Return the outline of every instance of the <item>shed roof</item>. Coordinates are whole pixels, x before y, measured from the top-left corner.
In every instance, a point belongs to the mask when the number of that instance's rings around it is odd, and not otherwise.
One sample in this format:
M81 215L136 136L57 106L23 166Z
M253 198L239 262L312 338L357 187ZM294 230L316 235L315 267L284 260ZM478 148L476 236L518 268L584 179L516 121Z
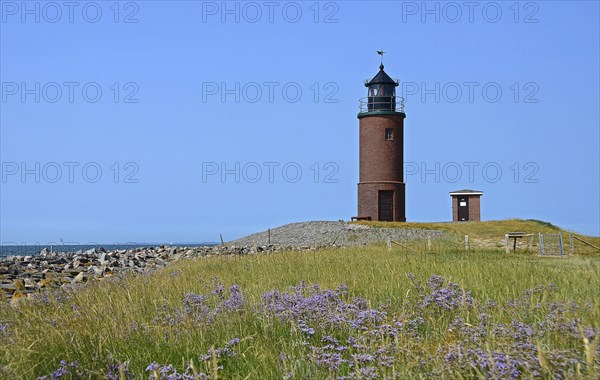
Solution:
M450 192L450 194L451 196L456 195L483 195L483 193L482 191L467 189L461 189L463 190L459 190Z

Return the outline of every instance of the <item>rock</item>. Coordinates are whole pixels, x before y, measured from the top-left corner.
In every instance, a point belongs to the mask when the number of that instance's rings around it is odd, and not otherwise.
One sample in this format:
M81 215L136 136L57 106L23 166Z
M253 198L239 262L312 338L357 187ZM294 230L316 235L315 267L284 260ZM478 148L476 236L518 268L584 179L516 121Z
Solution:
M44 257L50 253L50 250L46 247L41 250L39 255L42 257Z
M91 266L88 268L88 272L93 273L96 275L100 275L104 273L104 270L97 266Z
M68 263L68 261L65 257L61 257L56 259L48 261L49 264L64 264Z
M79 283L84 281L85 277L83 272L81 272L73 278L73 283Z
M25 281L22 279L18 279L14 281L13 284L17 290L24 290L25 288Z
M178 253L174 255L173 254L172 259L173 261L177 261L184 257L182 253Z
M54 281L50 278L44 278L37 283L38 287L49 287L53 282Z
M35 283L30 278L26 278L25 280L24 278L24 287L27 289L32 289L36 287Z

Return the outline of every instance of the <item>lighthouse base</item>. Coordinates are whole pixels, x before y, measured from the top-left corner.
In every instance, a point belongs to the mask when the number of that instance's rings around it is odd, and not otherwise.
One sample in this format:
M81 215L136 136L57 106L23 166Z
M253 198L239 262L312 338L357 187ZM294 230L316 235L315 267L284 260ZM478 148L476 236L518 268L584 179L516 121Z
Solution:
M362 182L358 184L358 215L361 217L369 217L373 220L380 221L389 221L406 222L405 211L405 183L402 182L384 181L382 182Z

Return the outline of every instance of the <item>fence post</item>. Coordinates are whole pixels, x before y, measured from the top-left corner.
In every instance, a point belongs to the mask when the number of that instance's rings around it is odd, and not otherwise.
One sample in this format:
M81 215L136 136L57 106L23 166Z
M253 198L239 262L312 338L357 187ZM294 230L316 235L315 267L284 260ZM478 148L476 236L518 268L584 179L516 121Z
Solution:
M574 239L573 234L570 234L570 255L573 255L574 253Z
M506 254L510 253L509 245L509 241L508 234L505 234L505 252Z
M469 236L467 235L465 235L465 241L464 239L465 246L465 250L469 250Z
M559 233L559 237L560 251L561 256L564 256L564 251L563 244L562 233Z
M391 251L392 247L392 244L391 239L388 239L387 242L387 247L388 251Z
M427 243L428 251L431 251L432 242L431 241L431 237L429 234L427 237Z
M543 238L542 233L538 233L539 235L539 251L540 255L544 255Z

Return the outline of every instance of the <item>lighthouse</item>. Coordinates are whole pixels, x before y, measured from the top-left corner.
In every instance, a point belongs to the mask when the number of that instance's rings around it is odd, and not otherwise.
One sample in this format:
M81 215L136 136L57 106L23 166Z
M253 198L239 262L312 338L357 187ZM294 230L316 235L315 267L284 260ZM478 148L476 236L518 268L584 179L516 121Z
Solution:
M404 172L404 120L406 116L404 112L404 99L396 95L396 88L399 84L398 80L393 80L384 70L383 60L377 74L369 81L364 81L367 88L367 97L360 100L359 125L359 152L358 219L405 222L405 185L403 176ZM379 54L384 55L382 50Z

